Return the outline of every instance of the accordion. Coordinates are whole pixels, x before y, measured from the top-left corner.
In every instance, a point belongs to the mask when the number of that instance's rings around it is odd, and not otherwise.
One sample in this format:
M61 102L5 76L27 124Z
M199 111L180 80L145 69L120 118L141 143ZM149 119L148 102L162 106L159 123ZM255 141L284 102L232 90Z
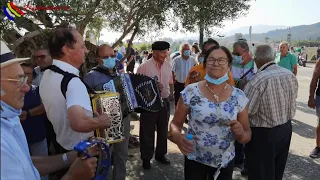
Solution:
M120 103L120 97L118 93L114 93L101 91L100 92L96 92L96 94L90 94L91 99L93 108L93 110L99 113L100 114L107 114L110 118L110 128L106 129L97 129L95 132L97 137L101 137L105 139L109 145L110 144L111 144L123 141L125 139L124 134L124 130L122 118L122 113Z
M139 74L121 74L110 81L103 86L104 90L112 92L118 92L120 95L120 99L122 111L123 115L125 116L134 111L139 113L144 112L156 112L160 111L163 107L163 102L158 87L157 80L154 78Z

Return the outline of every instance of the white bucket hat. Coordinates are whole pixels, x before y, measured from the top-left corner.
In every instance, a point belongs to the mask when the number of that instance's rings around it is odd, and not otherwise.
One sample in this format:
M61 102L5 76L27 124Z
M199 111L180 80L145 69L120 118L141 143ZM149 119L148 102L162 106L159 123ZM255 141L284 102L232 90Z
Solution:
M31 58L16 58L12 51L10 50L4 41L1 41L0 48L0 58L1 68L3 68L13 63L25 61Z

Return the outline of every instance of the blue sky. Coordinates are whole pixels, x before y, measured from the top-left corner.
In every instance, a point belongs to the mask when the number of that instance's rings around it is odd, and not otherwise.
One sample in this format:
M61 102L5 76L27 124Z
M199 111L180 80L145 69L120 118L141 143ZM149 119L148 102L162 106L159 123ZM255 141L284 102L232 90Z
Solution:
M287 26L306 25L315 23L320 22L320 0L258 0L254 1L251 2L252 5L246 16L240 18L233 21L226 21L223 30L219 30L223 33L240 27L246 26L263 24L264 25L283 25ZM197 36L197 33L191 33L183 34L179 32L171 32L167 29L165 29L160 32L160 37L172 37L179 38L187 36ZM104 35L100 38L105 41L112 42L121 35L118 33L114 33L103 30L102 33Z

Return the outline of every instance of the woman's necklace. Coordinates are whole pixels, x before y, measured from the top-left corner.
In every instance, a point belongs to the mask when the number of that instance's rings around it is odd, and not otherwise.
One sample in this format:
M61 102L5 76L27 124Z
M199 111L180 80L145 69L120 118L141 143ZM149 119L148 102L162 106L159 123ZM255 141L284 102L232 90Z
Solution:
M221 89L220 92L217 93L215 92L209 87L208 83L206 83L206 87L213 93L213 96L218 103L219 103L219 96L222 92L223 91L227 89L227 84L226 82L224 88Z

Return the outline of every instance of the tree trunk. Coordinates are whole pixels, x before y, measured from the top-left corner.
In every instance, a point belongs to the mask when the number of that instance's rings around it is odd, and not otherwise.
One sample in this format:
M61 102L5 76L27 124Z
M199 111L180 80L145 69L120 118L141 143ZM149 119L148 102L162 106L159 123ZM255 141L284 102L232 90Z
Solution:
M122 64L124 60L128 58L130 56L131 52L132 43L134 38L139 30L139 29L138 25L137 25L134 30L129 41L128 46L126 51L126 55L118 62L118 64Z
M78 27L77 29L79 33L83 36L85 31L85 29L87 25L88 24L81 23Z
M100 4L101 0L95 0L97 1L93 2L91 10L89 11L90 13L85 16L87 17L83 18L85 19L81 21L79 25L78 23L77 29L79 33L83 36L86 28L88 24L89 24L93 17L94 13L96 10L96 9Z
M202 47L204 39L204 28L202 24L202 22L199 27L199 47Z
M130 26L126 29L125 30L121 36L112 46L112 48L114 48L118 46L118 45L126 36L128 34L132 31L133 28L138 26L140 21L141 21L141 19L145 17L145 15L150 11L146 10L140 15L140 17L135 20L134 21ZM128 18L130 18L129 16Z
M118 40L112 45L112 49L113 48L117 47L120 42L128 35L135 26L136 24L136 22L132 24L131 25L127 30L125 30Z

